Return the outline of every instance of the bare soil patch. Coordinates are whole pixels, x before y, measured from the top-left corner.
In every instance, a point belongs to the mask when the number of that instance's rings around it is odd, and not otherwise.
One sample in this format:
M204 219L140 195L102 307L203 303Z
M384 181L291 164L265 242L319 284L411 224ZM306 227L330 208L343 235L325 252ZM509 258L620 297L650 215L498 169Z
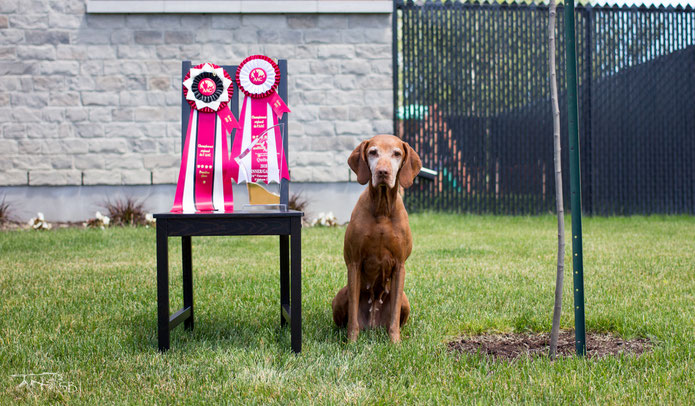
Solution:
M487 334L457 339L448 343L448 349L455 353L482 354L499 360L513 360L524 357L549 357L550 333L511 333L509 334ZM645 338L626 340L609 333L586 333L587 358L598 358L623 354L632 354L639 355L649 350L652 346L650 341ZM574 331L566 330L560 332L558 339L558 357L566 357L575 355Z

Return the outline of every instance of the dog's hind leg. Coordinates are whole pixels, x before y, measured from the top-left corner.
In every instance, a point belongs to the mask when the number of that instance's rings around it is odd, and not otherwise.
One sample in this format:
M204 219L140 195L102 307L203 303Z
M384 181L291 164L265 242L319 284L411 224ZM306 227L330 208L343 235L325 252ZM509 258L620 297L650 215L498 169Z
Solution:
M400 326L402 327L407 321L409 316L410 310L410 306L409 301L404 292L402 295L401 307L400 320Z
M348 287L346 286L339 290L332 302L333 315L333 319L336 325L340 327L344 327L347 326L348 316Z

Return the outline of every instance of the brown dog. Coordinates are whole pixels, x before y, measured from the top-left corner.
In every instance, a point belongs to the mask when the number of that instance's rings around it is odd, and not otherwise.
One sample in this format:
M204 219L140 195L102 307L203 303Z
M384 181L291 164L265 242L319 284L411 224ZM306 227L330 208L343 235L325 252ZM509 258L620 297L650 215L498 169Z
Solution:
M418 155L407 143L392 135L378 135L363 142L353 151L348 160L349 167L357 174L357 179L360 184L370 183L358 200L346 231L344 243L344 258L348 271L348 284L337 293L332 303L334 321L339 326L347 326L349 341L356 341L360 329L387 326L391 341L400 342L400 328L407 320L410 310L409 302L404 292L405 262L412 250L412 238L407 215L399 190L399 185L405 188L410 187L421 168L421 161Z

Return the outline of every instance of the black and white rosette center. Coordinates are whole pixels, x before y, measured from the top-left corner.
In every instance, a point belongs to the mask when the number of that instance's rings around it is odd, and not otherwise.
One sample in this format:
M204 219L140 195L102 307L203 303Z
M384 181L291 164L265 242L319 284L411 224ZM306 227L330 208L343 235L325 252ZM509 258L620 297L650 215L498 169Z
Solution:
M204 72L194 77L192 85L192 90L196 98L205 102L206 103L210 103L217 100L222 95L224 87L221 79L217 76L210 72Z
M211 113L219 110L230 102L230 88L232 80L222 67L209 63L205 63L190 69L189 74L183 83L185 97L189 104L197 110Z

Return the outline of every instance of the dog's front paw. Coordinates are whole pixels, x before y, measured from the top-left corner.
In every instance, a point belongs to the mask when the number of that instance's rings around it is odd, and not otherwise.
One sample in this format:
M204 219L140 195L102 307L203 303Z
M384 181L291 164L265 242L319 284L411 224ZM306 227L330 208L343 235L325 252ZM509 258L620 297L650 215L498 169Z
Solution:
M348 328L347 339L348 337L348 342L356 342L359 334L359 328Z
M392 343L399 343L401 342L400 329L398 328L389 328L389 336Z

